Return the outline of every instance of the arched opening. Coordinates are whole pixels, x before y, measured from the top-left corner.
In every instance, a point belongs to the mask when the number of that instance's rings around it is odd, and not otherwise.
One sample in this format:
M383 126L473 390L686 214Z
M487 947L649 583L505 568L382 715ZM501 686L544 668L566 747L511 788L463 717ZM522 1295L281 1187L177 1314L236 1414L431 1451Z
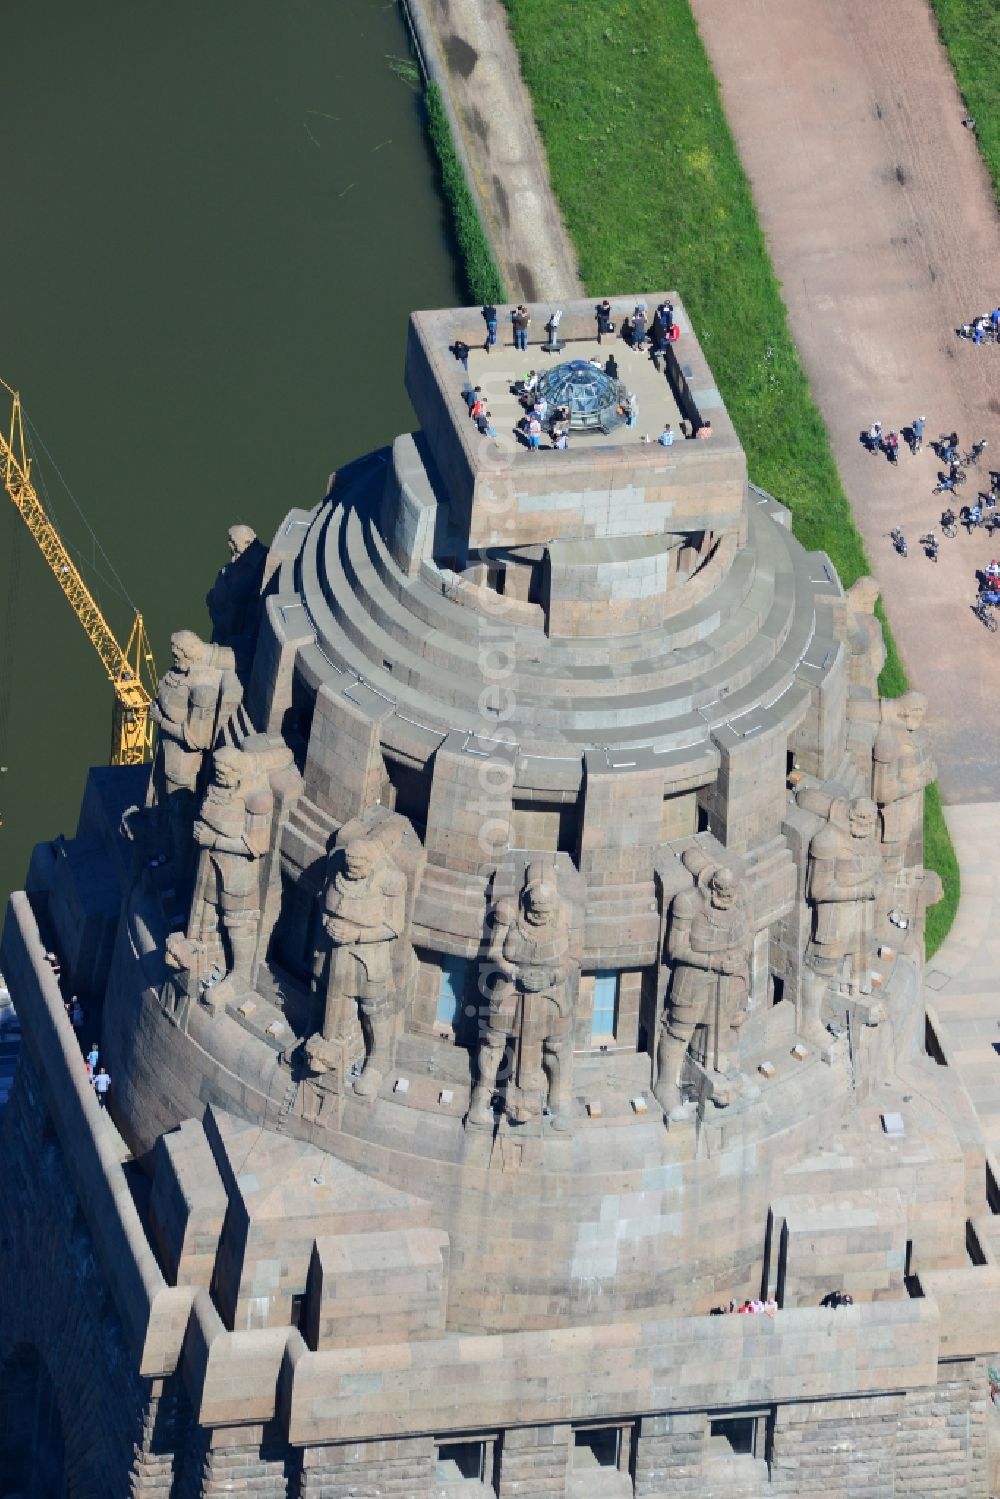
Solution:
M66 1499L67 1493L62 1425L54 1388L45 1365L35 1349L27 1345L19 1345L0 1368L0 1499Z

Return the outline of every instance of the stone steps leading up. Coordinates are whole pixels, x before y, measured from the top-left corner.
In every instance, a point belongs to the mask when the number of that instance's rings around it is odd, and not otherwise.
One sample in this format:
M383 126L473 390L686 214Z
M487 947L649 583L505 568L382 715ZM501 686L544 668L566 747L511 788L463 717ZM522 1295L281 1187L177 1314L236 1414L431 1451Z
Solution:
M468 673L468 686L476 690L460 694L449 679L448 701L474 712L484 681L469 646L444 637L437 629L424 634L419 653L413 649L414 623L384 591L377 598L372 591L377 572L367 556L357 555L362 521L355 511L344 514L337 551L327 544L326 595L343 630L372 667L391 660L394 690L402 679L431 698L442 698L441 672ZM576 681L547 674L544 679L515 670L510 684L520 702L532 710L532 721L558 728L577 727L583 717L597 730L643 720L652 709L663 720L687 711L698 695L704 704L718 697L717 683L727 677L724 663L717 663L714 677L708 676L692 691L689 663L678 690L663 682L637 691L634 678L625 678L614 701L582 695ZM768 621L760 621L760 609L769 592L767 577L755 579L750 595L752 607L736 610L726 623L730 640L748 636L734 684L741 687L763 664L776 636L787 626L787 600L792 592L788 580L782 601L786 609L772 605ZM571 710L552 709L552 701L569 695ZM361 603L361 611L351 607L355 599ZM672 676L680 670L675 656ZM722 615L720 600L715 613ZM364 610L363 624L357 616Z
M614 659L621 642L608 640L606 661L577 663L566 643L523 632L529 655L517 660L506 683L514 696L510 725L532 746L661 743L689 746L704 740L711 724L725 722L787 689L814 625L813 592L808 561L795 570L786 533L759 506L749 512L753 545L738 556L714 595L672 619L670 629L650 630L641 637L647 654L623 667ZM400 714L437 729L482 727L481 694L492 681L481 669L481 623L471 610L436 595L426 581L402 575L373 525L366 504L332 506L324 525L313 529L300 560L301 580L325 655L338 669L369 683L392 700Z

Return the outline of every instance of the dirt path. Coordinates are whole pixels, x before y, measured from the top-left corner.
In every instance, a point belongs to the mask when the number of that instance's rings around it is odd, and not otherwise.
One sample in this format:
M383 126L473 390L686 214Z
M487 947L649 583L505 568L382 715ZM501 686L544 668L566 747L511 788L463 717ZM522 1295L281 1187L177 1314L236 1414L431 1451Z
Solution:
M749 178L798 344L873 565L908 673L930 699L930 725L946 801L1000 800L996 702L1000 686L1000 633L990 636L970 613L975 571L1000 549L979 536L942 542L939 564L927 562L916 544L919 533L937 525L941 507L931 493L937 466L932 454L902 455L897 470L862 451L857 434L876 416L889 428L926 414L928 437L956 428L965 444L986 435L987 457L1000 469L1000 347L973 348L954 336L958 324L1000 302L999 235L992 190L973 137L961 124L964 111L926 0L715 0L692 0L693 10L721 87L725 106ZM908 559L896 558L886 534L901 523L910 543ZM961 497L973 496L975 471Z
M520 65L500 0L405 0L430 72L447 83L446 94L457 146L486 224L498 265L513 300L553 301L582 295L575 253L552 194L546 158L535 124L532 105L521 76Z

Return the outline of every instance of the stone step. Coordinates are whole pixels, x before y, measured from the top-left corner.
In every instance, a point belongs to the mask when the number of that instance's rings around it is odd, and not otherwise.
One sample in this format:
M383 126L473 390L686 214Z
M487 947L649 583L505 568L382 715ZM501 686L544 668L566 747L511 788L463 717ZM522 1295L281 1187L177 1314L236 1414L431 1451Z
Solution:
M753 558L739 553L713 600L723 600L721 612L702 602L670 620L669 627L648 630L634 635L576 639L546 636L544 630L525 625L499 613L495 616L496 634L501 632L513 642L517 659L536 663L574 683L588 678L615 683L631 675L657 669L657 664L696 643L717 611L725 617L736 609L739 597L749 589L754 578ZM479 600L484 590L460 582L450 585L451 574L440 574L441 586L433 586L423 574L408 576L401 571L371 517L365 516L364 533L371 560L383 584L408 611L450 635L481 641L483 613Z
M620 690L610 703L606 692L600 698L581 695L578 682L546 673L544 678L516 670L510 684L519 701L533 708L532 720L558 728L576 726L583 717L596 731L645 719L652 710L665 720L691 708L718 698L717 682L726 676L724 664L718 664L714 680L707 676L699 691L691 692L690 666L680 678L680 691L663 681L637 689L636 679L627 677L617 684ZM385 638L369 628L363 629L334 586L328 593L343 628L371 660L392 660L394 681L404 669L412 686L424 686L433 696L433 676L429 682L427 667L470 671L471 683L486 686L468 646L443 638L440 630L427 632L420 657L408 647L413 638L413 620L383 593L376 602L370 591L359 599L370 623L390 633ZM772 629L760 630L760 610L770 591L765 577L751 588L752 608L735 611L747 639L734 685L748 681L764 663L774 643L767 638L787 624L787 610L771 608ZM356 550L362 522L356 511L347 513L342 527L339 561L353 594L358 597L378 573L368 557L359 558ZM327 545L328 576L334 580L338 560ZM568 696L573 709L560 710L550 705ZM731 637L737 633L733 618L726 622ZM448 659L451 651L462 660ZM676 659L672 675L679 672Z
M512 722L530 730L532 749L551 748L557 753L566 744L654 744L665 739L682 746L703 742L710 722L723 722L788 687L788 651L781 645L782 669L763 678L776 643L790 634L788 603L792 596L786 532L758 509L751 512L751 529L759 533L755 552L767 559L756 575L753 556L744 553L719 592L745 588L740 602L717 595L692 609L694 620L678 617L686 632L707 629L703 650L680 661L673 650L674 672L681 671L682 681L664 689L641 692L635 672L618 675L623 689L614 699L581 697L579 680L547 674L514 675L516 706ZM338 669L369 681L395 703L400 714L438 728L482 726L479 696L484 680L469 668L467 649L458 665L453 652L461 645L435 629L421 642L422 652L412 649L413 633L397 600L390 609L398 632L410 634L410 645L383 631L354 591L363 583L386 604L388 592L364 542L363 517L350 507L333 507L324 525L311 533L301 560L302 578L322 640L323 652ZM697 676L691 671L717 643L736 647L736 676L717 661L712 675ZM806 560L802 614L807 628L812 629L814 613ZM647 633L660 643L677 637L673 630ZM554 706L563 693L571 696L572 708Z

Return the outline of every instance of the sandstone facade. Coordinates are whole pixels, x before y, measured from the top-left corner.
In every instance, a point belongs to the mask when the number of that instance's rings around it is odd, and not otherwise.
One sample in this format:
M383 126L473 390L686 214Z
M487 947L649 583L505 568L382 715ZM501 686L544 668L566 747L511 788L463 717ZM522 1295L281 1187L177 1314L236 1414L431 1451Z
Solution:
M828 560L797 545L781 504L747 484L744 454L676 296L682 338L659 363L614 345L639 421L534 453L516 440L512 388L527 364L597 357L590 303L565 307L559 354L472 351L470 374L500 423L494 438L476 433L449 345L475 328L478 309L413 315L405 375L421 429L336 475L319 506L287 515L232 609L214 587L213 644L187 650L225 665L207 708L191 685L165 687L213 728L149 797L136 772L94 773L73 843L40 846L4 926L0 962L19 1012L24 1050L2 1129L4 1241L0 1278L0 1492L25 1490L45 1434L47 1493L360 1499L603 1499L825 1494L987 1497L1000 1303L984 1152L970 1104L929 1034L922 994L922 918L938 892L921 865L918 800L931 774L917 712L901 717L877 695L882 645L866 581L845 592ZM113 1077L111 1117L97 1108L45 951L54 947L102 1013L101 1049ZM772 1315L711 1315L732 1301L771 1297ZM712 437L650 443L665 418ZM851 1293L853 1306L820 1306L831 1290Z

